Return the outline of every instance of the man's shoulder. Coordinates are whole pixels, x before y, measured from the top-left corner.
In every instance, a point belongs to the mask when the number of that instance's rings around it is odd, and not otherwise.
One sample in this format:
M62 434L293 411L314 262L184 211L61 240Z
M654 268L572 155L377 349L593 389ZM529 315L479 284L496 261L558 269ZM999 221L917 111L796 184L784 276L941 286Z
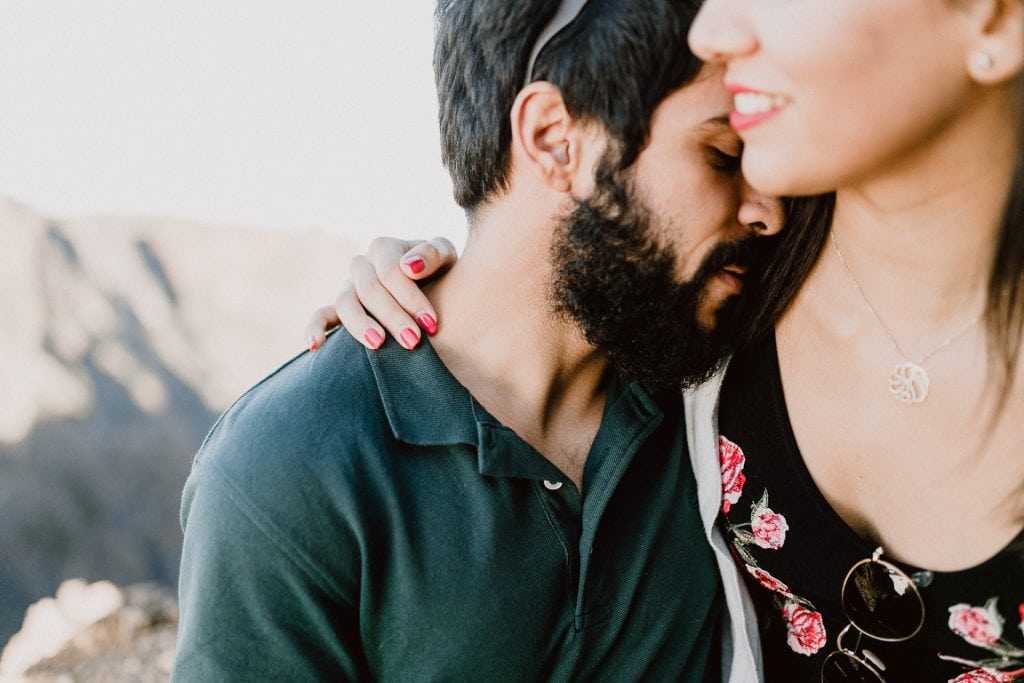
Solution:
M309 680L341 677L336 667L345 667L347 678L356 678L362 664L356 648L342 650L341 639L351 634L337 630L332 620L357 603L364 520L360 497L367 480L354 470L387 454L388 437L367 438L367 434L391 435L381 414L379 395L365 349L344 333L333 335L319 351L295 357L244 394L220 418L201 448L182 495L181 520L184 533L180 588L182 615L175 680L226 680L291 678ZM210 633L229 632L231 638L210 638ZM253 657L272 662L253 667Z
M343 332L331 336L316 353L305 352L293 358L248 390L218 419L197 455L197 465L212 466L229 475L241 471L265 470L292 474L329 455L339 456L348 451L351 444L363 444L390 436L378 389L365 348Z
M219 418L198 453L182 497L181 520L187 535L211 544L226 534L248 534L253 543L269 540L288 549L290 558L314 557L316 546L333 537L337 545L359 522L361 501L389 483L385 473L393 457L394 444L366 350L345 333L332 335L318 352L299 354L246 392Z

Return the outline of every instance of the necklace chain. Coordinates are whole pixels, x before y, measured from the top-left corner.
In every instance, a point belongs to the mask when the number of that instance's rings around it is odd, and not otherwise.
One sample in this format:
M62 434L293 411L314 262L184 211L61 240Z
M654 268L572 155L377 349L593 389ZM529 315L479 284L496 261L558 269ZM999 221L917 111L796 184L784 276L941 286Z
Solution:
M905 403L921 403L926 399L930 380L922 364L940 351L946 348L978 323L982 317L982 312L967 322L929 351L916 360L912 360L903 350L868 298L846 260L838 243L834 231L830 231L831 241L838 257L860 297L886 336L892 347L904 362L896 366L890 377L890 392L899 400Z

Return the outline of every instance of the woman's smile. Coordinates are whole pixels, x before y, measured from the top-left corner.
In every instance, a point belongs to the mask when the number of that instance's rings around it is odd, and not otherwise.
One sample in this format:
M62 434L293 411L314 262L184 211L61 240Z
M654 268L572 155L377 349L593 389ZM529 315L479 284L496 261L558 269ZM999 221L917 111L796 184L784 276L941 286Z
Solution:
M733 96L734 106L729 118L730 123L737 132L741 132L768 120L785 109L791 101L786 96L756 90L744 85L733 83L727 83L726 88Z

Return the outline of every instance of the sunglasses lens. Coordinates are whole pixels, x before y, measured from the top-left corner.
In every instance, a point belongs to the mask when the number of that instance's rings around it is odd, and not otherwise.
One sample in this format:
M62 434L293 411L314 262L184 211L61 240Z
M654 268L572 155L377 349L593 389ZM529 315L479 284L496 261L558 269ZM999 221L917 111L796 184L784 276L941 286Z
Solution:
M865 561L853 568L844 584L842 595L843 605L850 620L861 631L874 638L891 641L909 639L921 628L924 616L924 607L916 587L909 578L882 562Z
M866 664L851 656L841 651L834 651L826 659L822 667L821 676L822 683L884 683L884 679L876 672Z

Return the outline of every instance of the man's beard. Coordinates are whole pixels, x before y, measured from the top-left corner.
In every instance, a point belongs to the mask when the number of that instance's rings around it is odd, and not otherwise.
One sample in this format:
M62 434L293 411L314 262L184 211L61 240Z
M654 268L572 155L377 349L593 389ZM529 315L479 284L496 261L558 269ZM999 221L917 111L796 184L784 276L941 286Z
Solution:
M625 377L639 381L653 391L675 386L694 386L706 380L718 370L728 352L728 337L737 297L730 297L717 311L715 328L708 330L698 321L698 311L707 292L710 278L726 264L746 265L751 261L753 237L719 245L708 254L691 280L680 282L676 276L677 254L661 235L670 229L685 230L685 226L654 225L653 216L628 183L606 169L598 172L598 186L588 199L578 200L575 209L564 219L552 246L553 278L551 294L555 311L574 321L589 342L608 355L614 367Z

